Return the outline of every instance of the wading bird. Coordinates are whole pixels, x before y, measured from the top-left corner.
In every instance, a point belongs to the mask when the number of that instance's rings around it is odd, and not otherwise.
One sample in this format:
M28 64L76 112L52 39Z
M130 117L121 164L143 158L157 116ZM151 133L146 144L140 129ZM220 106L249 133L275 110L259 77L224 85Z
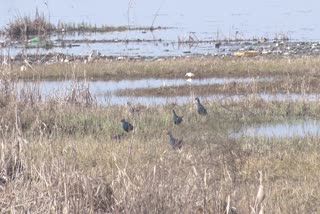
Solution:
M175 111L176 110L172 110L173 114L173 118L174 124L179 125L183 120L183 116L178 116Z
M195 99L197 102L197 112L201 115L207 115L207 111L204 106L200 103L200 101L198 97L195 98Z
M190 72L188 72L184 75L187 77L194 77L195 76L194 73Z
M123 129L127 132L128 132L133 130L133 125L129 123L129 122L124 119L121 120L121 121Z
M177 139L173 137L170 131L168 131L167 134L169 135L170 139L170 143L173 149L176 149L174 150L179 149L179 151L182 147L183 142L182 139Z

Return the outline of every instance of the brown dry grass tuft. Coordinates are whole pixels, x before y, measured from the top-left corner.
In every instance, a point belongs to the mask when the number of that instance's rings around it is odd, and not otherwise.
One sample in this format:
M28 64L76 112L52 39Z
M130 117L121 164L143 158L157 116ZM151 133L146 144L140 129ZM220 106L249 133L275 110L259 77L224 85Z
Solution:
M49 33L55 30L55 26L50 23L47 20L43 14L41 15L40 16L38 12L36 12L35 17L25 16L16 18L13 22L9 23L5 29L6 34L14 38L24 38L24 36L37 35L44 35Z

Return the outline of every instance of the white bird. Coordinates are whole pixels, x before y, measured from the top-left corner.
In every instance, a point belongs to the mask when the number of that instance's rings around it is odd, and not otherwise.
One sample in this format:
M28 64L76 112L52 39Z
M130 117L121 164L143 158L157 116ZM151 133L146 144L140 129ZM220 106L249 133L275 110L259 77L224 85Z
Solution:
M184 75L187 77L194 77L195 76L194 73L190 72L189 72Z

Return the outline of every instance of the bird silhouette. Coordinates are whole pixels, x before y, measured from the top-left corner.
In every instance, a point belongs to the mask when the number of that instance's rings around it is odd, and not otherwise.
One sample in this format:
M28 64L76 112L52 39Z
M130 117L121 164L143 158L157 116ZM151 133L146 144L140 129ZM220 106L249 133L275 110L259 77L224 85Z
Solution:
M128 132L133 130L133 125L129 123L129 122L124 119L121 120L121 121L123 129L127 132Z
M115 134L111 136L111 139L118 141L119 141L124 137L124 133L123 132L119 134Z
M201 115L207 115L207 111L204 106L200 103L200 101L198 97L196 97L195 100L197 100L197 112Z
M172 110L173 114L173 118L174 124L179 125L183 120L183 116L178 116L175 111L176 110Z
M171 132L169 131L166 133L169 135L170 139L170 143L173 149L176 149L174 150L179 149L179 151L182 147L183 141L182 139L177 139L173 137Z

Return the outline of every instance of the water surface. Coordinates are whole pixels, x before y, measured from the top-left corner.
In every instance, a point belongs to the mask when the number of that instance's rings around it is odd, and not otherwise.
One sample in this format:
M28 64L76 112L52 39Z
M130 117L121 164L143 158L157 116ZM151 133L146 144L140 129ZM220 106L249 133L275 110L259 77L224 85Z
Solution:
M320 31L319 15L320 7L320 2L316 0L284 0L280 1L268 0L257 1L253 0L245 0L239 1L235 0L219 1L219 2L208 0L193 1L177 0L173 1L163 0L146 0L130 1L126 0L112 1L106 1L92 0L88 6L88 1L80 0L76 1L72 0L16 0L14 1L2 1L0 9L0 27L4 26L11 20L18 16L34 14L36 9L43 13L54 23L61 21L68 23L76 23L85 22L100 25L122 25L145 26L167 26L179 28L177 35L182 36L191 32L195 32L197 36L201 39L213 37L220 37L220 38L233 36L250 38L255 37L275 36L281 34L286 34L292 38L304 40L319 39Z
M190 82L187 82L186 79L149 79L132 80L110 81L81 81L77 82L69 81L49 81L27 82L20 82L16 84L17 92L23 90L35 89L41 96L45 100L51 97L66 97L71 93L73 88L82 89L88 88L92 96L96 98L98 105L125 105L129 101L136 104L139 103L145 105L163 105L173 103L180 105L194 102L195 96L190 89L190 95L186 96L178 96L174 97L170 96L131 96L117 96L116 94L117 90L132 90L142 88L182 85L191 85L224 84L232 82L268 81L268 79L236 78L218 78L194 79ZM320 94L291 94L275 93L271 94L267 93L260 93L258 94L236 94L232 95L218 94L212 94L204 96L199 96L204 102L212 100L221 101L239 101L245 99L260 99L268 101L320 101Z
M72 43L76 47L68 48L55 47L49 51L54 53L59 52L67 54L86 55L96 50L107 56L177 56L193 54L232 54L232 44L223 44L220 49L215 48L214 44L207 43L182 44L177 41L187 41L191 39L195 41L207 41L229 39L249 39L265 37L270 39L287 37L293 40L302 41L320 41L320 24L319 20L320 2L316 0L307 0L303 1L295 0L272 1L266 0L259 1L251 0L236 1L232 0L218 2L210 0L191 1L179 0L172 1L164 0L143 0L133 1L129 0L109 1L92 0L88 6L88 1L81 0L77 1L71 0L24 0L6 1L2 0L0 10L0 28L4 28L9 22L20 16L29 15L34 15L37 8L40 13L45 15L52 23L56 24L60 21L67 23L79 23L83 22L98 26L102 25L123 26L156 26L173 27L169 30L143 31L132 31L90 34L54 35L49 38L57 46L61 45L58 39L65 39L114 40L114 42L102 43ZM41 49L32 49L22 50L21 45L17 44L3 50L5 54L15 55L19 53L30 54L45 54L49 50ZM116 42L120 40L137 40L141 42ZM157 40L154 42L143 42L143 40ZM246 45L238 44L242 48L246 48ZM0 37L0 41L6 39Z
M295 137L316 136L320 136L320 121L308 119L309 120L288 121L277 123L269 123L251 126L251 127L244 128L243 133L243 135L253 137L262 137L271 138L275 137L280 138Z

